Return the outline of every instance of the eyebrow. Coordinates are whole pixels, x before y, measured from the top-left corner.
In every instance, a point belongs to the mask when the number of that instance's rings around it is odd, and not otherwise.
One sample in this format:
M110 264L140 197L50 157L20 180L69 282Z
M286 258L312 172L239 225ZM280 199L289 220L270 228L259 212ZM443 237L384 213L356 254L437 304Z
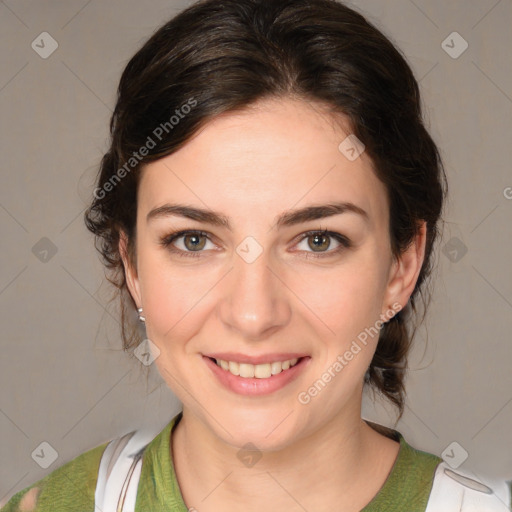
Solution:
M278 228L292 226L309 221L321 219L348 212L354 213L359 215L367 222L369 222L369 215L365 210L351 202L336 202L332 203L319 205L312 205L299 209L286 211L277 217L273 226ZM171 204L167 203L150 211L145 218L147 222L157 218L162 218L170 216L178 216L220 227L224 227L231 231L232 229L229 218L218 212L212 210L199 208L181 204Z

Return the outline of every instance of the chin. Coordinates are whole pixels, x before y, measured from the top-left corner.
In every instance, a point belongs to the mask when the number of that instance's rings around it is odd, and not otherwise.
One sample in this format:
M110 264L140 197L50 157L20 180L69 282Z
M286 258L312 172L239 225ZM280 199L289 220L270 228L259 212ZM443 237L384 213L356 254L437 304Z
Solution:
M251 443L262 451L277 451L287 446L295 441L297 426L293 423L294 415L291 407L284 407L279 406L278 410L271 408L264 410L254 408L250 409L238 409L234 412L225 412L218 416L221 420L219 425L209 419L210 427L227 443L238 448L243 448L247 443Z

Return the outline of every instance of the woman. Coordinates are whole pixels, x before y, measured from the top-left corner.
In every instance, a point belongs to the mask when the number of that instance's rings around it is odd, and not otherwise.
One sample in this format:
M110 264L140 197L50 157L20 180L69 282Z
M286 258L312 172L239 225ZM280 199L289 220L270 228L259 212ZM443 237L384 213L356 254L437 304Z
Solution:
M85 218L122 299L124 346L149 364L154 361L167 384L183 403L183 410L159 433L138 431L88 451L13 497L3 511L92 510L179 511L258 510L361 511L506 510L511 494L503 481L488 486L452 469L438 457L411 447L399 432L361 419L362 392L365 386L381 393L397 407L400 419L404 405L404 377L418 295L425 291L446 190L441 156L422 122L418 85L407 63L390 41L356 12L333 0L206 0L192 6L160 28L128 63L121 79L111 126L112 144L103 159L92 203ZM130 310L137 310L149 341L143 341L130 319Z

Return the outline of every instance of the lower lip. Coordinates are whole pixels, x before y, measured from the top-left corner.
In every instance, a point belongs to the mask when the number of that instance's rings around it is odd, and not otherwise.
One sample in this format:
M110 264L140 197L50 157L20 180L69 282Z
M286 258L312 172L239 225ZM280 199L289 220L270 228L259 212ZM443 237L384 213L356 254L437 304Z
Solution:
M310 361L311 357L304 357L294 366L277 374L267 378L246 378L234 375L230 372L218 366L216 362L203 355L203 359L210 368L214 374L225 387L236 393L243 395L257 396L270 394L282 388L298 377Z

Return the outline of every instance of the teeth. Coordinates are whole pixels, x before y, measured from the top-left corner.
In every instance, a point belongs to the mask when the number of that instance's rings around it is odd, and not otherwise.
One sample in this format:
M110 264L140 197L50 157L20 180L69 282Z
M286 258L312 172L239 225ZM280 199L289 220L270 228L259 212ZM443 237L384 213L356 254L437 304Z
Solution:
M282 370L282 366L281 362L273 362L275 363L271 363L271 374L274 375L280 373Z
M233 375L237 375L238 376L240 374L239 369L239 364L236 362L229 362L228 365L228 371L230 371ZM217 363L218 365L218 362Z
M239 375L242 377L249 378L253 378L255 375L255 365L243 363L240 363L239 366L240 371Z
M272 364L268 363L266 364L254 365L254 373L254 377L259 378L267 378L271 376L271 365Z
M290 360L279 362L275 362L255 365L246 363L240 363L218 359L216 359L217 365L235 375L245 378L268 378L292 367L298 362L298 357Z

